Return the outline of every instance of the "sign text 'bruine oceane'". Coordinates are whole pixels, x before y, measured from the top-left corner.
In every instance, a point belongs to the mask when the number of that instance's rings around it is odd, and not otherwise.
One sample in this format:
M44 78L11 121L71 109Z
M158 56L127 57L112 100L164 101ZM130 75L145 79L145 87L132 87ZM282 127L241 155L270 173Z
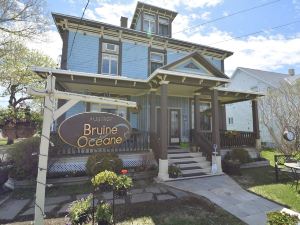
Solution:
M75 115L63 121L58 130L60 138L66 143L75 147L82 148L98 148L113 147L121 144L129 138L131 133L131 127L128 121L121 117L114 114L108 113L96 113L88 112Z

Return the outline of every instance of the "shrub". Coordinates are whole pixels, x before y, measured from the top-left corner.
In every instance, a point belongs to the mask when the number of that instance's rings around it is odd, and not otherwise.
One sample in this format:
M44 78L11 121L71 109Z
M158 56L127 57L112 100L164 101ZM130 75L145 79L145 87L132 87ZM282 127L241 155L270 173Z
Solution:
M96 212L96 219L99 225L100 224L110 224L112 221L112 211L111 206L107 203L100 203L102 204L98 205Z
M108 170L109 171L113 171L119 174L123 166L122 160L118 158L118 155L113 153L97 153L90 156L89 157L86 164L86 171L88 175L92 177L93 176L96 174L97 174L102 171Z
M8 152L8 159L12 161L13 165L13 166L10 171L10 176L14 178L19 179L31 178L36 177L38 168L38 156L33 154L39 153L40 137L32 137L27 139L26 139L19 142L13 145L11 149Z
M90 195L86 198L85 198L75 201L71 203L68 209L68 217L72 225L82 224L87 222L89 220L89 216L91 211L91 207L92 195Z
M224 159L229 160L239 160L239 161L241 164L246 163L251 161L250 155L249 154L247 150L243 149L234 149L230 152L227 152Z
M240 169L240 162L237 160L230 160L224 159L222 162L222 168L224 172L230 175L239 175L241 174Z
M181 175L181 171L180 168L173 164L169 166L168 171L170 177L172 178L176 178Z
M268 224L271 225L297 225L299 221L300 221L296 215L290 215L286 213L282 212L270 212L268 213L267 214Z

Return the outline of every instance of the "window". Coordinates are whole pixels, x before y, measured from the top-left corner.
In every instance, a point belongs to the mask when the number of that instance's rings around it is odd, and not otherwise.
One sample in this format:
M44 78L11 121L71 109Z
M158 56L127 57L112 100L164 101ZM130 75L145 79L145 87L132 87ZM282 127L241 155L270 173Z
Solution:
M169 36L169 20L165 18L159 17L159 22L158 20L159 26L159 35L164 36Z
M126 107L120 107L108 105L103 104L91 103L90 111L93 112L105 112L115 114L120 116L124 118L126 118L127 114L126 111L127 113Z
M233 117L229 117L228 120L228 124L233 124Z
M164 64L164 55L163 53L151 52L150 55L151 72L151 73L155 71L158 68L162 67Z
M143 30L148 33L156 33L156 28L155 30L156 25L155 16L150 14L144 14L143 26Z
M114 75L118 75L118 63L119 46L116 44L107 43L103 43L102 46L102 64L101 73L104 74Z
M211 118L212 120L211 113L211 104L209 103L204 102L200 102L200 129L204 131L211 131L211 125L212 127Z
M118 57L117 55L103 54L102 57L102 73L105 74L114 75L118 75Z

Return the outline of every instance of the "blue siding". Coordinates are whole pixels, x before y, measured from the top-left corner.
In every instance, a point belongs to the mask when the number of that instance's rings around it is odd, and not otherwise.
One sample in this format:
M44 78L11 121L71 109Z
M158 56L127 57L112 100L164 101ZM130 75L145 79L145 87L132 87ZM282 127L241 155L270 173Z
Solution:
M147 78L148 74L148 47L144 45L136 45L132 43L123 42L122 47L122 76L126 76L127 77L143 79Z
M75 39L73 46L72 52L70 58L70 51L72 47L72 43L74 38L75 33L70 31L69 33L68 52L68 56L67 54L68 59L68 63L67 68L70 70L78 71L83 72L98 73L98 62L99 42L99 37L88 35L84 35L78 32Z
M76 114L85 112L86 110L86 104L83 102L79 102L66 112L66 118L68 118Z
M190 53L185 53L179 52L179 53L175 51L169 50L167 52L167 64L169 64L182 58L189 54Z
M207 60L218 69L221 70L222 70L222 60L214 57L208 56L204 56L206 60Z

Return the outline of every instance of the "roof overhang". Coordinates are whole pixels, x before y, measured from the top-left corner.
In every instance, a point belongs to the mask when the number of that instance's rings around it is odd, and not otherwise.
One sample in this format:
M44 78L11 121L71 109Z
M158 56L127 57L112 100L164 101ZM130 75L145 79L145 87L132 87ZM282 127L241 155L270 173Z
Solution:
M161 81L168 81L168 95L171 96L192 97L196 93L200 93L202 100L211 100L211 92L214 88L218 90L220 101L222 104L226 104L254 99L263 95L263 93L232 90L220 87L220 85L230 82L229 79L192 74L158 69L146 79L137 79L120 76L111 76L107 75L81 72L49 68L38 67L34 67L31 69L44 79L50 74L55 75L57 83L62 89L76 93L88 93L96 95L125 96L134 96L147 94L152 89L157 89L157 93L160 93L160 86Z

